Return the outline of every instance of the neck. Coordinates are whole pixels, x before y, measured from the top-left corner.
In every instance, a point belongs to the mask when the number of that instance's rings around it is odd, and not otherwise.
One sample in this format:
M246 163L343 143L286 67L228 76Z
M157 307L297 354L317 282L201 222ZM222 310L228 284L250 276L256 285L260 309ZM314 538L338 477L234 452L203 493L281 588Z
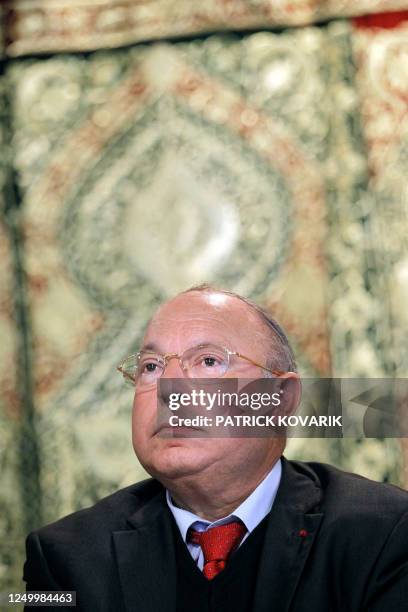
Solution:
M179 507L185 509L210 522L223 518L233 512L251 494L267 475L279 458L278 456L273 464L268 466L249 479L244 482L240 481L235 478L229 483L222 478L201 482L200 478L188 479L184 478L179 481L168 483L163 483L168 489L171 495L173 502Z

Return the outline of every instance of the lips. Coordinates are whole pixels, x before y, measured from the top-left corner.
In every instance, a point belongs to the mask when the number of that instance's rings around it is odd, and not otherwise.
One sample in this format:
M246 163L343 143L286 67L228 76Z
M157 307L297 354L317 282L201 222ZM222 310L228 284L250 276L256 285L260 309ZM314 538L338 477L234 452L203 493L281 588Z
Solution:
M161 434L161 437L198 437L190 434L194 432L205 432L202 428L182 426L171 426L167 423L163 423L158 425L154 432L154 436ZM162 434L169 434L165 435Z

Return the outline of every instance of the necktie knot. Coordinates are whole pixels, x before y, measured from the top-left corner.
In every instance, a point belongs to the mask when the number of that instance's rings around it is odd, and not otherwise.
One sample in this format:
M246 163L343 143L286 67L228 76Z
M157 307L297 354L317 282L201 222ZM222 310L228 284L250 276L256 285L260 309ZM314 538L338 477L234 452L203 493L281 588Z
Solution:
M208 529L207 531L200 532L193 529L189 529L189 540L194 543L200 545L203 552L204 560L203 572L207 579L211 579L224 569L229 558L232 553L238 546L246 532L246 527L240 522L234 521L229 523Z

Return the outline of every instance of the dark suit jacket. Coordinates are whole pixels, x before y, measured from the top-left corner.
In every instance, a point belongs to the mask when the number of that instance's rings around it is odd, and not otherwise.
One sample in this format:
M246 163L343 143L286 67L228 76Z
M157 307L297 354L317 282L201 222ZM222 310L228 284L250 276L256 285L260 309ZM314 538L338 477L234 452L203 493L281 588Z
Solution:
M269 516L252 609L256 612L408 612L408 493L390 485L379 484L324 464L295 462L282 458L282 480L272 509ZM172 612L175 608L176 563L173 541L172 516L166 504L164 489L156 480L150 479L121 490L102 500L92 507L72 514L29 535L27 539L27 560L23 571L28 590L76 590L79 609L86 612Z

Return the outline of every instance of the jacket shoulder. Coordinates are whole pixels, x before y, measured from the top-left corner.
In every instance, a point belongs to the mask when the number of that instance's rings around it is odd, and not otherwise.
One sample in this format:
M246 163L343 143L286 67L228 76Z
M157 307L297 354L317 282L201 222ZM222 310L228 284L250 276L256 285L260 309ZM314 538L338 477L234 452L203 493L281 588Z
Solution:
M92 506L72 513L56 521L38 529L35 533L43 540L53 539L56 535L60 539L65 537L75 539L84 534L87 538L96 532L104 531L109 532L113 530L123 528L126 524L127 518L130 516L151 499L163 491L163 487L157 480L150 478L121 489L103 498Z
M374 481L360 475L342 470L329 464L316 462L295 462L289 462L298 470L308 471L313 474L315 481L322 490L322 505L328 513L336 517L351 515L355 518L370 517L378 517L383 522L388 519L391 521L396 520L408 512L408 492L397 486Z

